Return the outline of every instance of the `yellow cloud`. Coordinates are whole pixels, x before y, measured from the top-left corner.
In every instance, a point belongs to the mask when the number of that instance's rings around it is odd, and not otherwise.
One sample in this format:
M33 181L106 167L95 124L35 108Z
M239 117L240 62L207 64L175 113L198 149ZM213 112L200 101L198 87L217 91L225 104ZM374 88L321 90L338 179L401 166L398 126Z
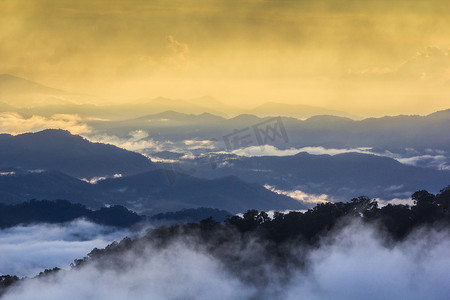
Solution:
M167 38L168 44L168 49L170 49L174 55L183 57L184 58L189 52L189 48L187 44L179 42L180 41L175 40L173 36L171 35L170 34Z
M215 97L231 104L253 106L269 101L318 105L362 115L407 112L423 113L425 101L431 110L447 108L449 88L444 86L449 78L447 55L443 56L437 49L429 48L416 55L416 51L430 45L438 45L442 51L448 52L450 29L449 9L437 0L360 1L356 0L284 1L248 0L208 0L188 1L176 0L96 1L48 0L31 1L21 0L2 0L0 6L0 73L9 73L66 90L97 95L108 100L129 101L133 98L163 96L181 98L193 98L206 95ZM439 88L427 89L415 85L417 81L423 83L443 82ZM401 110L409 102L408 112ZM409 100L413 94L414 105ZM386 108L394 103L396 108Z
M354 76L362 76L367 78L376 79L401 80L409 80L426 82L431 83L446 83L450 78L450 51L439 47L440 46L428 46L419 51L417 51L415 55L396 66L386 67L373 67L360 70L349 70L348 73Z
M76 115L56 114L48 118L40 116L34 116L26 118L17 113L9 112L4 113L0 113L0 128L2 128L2 133L17 134L28 132L35 132L47 129L64 129L69 131L73 134L81 134L90 132L90 128L84 123L80 117Z
M424 81L430 81L440 83L448 81L450 73L450 60L449 51L436 46L429 46L420 51L411 59L402 64L397 70L398 74L405 77L410 77Z

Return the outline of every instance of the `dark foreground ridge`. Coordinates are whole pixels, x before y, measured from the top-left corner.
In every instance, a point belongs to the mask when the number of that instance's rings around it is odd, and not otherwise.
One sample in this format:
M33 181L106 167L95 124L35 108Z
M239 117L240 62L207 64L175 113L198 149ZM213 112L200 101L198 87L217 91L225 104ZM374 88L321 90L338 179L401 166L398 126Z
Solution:
M51 201L45 200L40 201L33 200L16 205L10 205L0 204L0 228L6 228L15 226L21 224L25 225L39 223L63 223L72 221L79 218L83 218L95 223L108 226L123 227L129 227L144 220L144 217L137 214L119 205L102 208L98 210L91 210L80 204L74 204L64 200Z
M153 215L150 219L152 221L158 221L171 223L176 224L192 222L197 223L209 218L217 222L223 222L232 215L230 212L223 210L218 209L201 207L202 208L198 208L184 209L179 211L173 212L161 213Z
M204 219L211 218L216 221L221 222L225 221L232 214L228 211L205 207L185 209L178 211L156 214L152 216L148 216L140 215L122 206L118 205L106 207L96 210L92 210L81 204L71 202L64 200L48 201L50 200L32 200L30 201L15 205L0 204L0 229L8 228L20 225L26 226L32 224L46 223L51 224L62 224L82 218L97 224L122 228L128 228L140 223L150 222L155 225L180 224L192 222L199 222Z
M138 249L146 243L154 243L161 247L168 244L175 239L195 236L199 239L198 243L207 247L208 251L215 254L218 249L228 248L223 246L229 243L245 243L256 237L264 245L280 258L284 257L282 244L300 241L312 247L319 241L320 237L332 231L338 226L342 227L356 220L365 223L376 225L388 236L390 240L400 241L418 227L431 225L436 228L450 226L450 186L435 195L423 190L415 192L412 197L415 203L413 206L389 204L379 209L377 201L362 196L345 203L340 202L319 204L305 212L294 211L286 214L277 211L271 219L265 211L249 210L242 216L232 216L226 219L224 223L215 222L211 217L203 220L199 223L190 223L171 226L164 226L154 229L150 229L145 237L132 240L128 238L123 239L120 243L115 242L103 249L95 249L84 258L74 261L74 267L80 266L87 262L125 251ZM221 255L226 255L221 250Z
M275 213L273 217L262 211L249 210L242 216L230 216L222 224L210 218L203 220L199 223L190 223L149 229L145 236L135 239L125 238L119 242L114 242L103 249L94 249L85 257L74 261L71 268L80 270L87 266L93 266L97 269L122 273L134 267L129 257L143 258L156 255L178 243L199 253L204 253L220 262L228 273L249 286L262 287L273 281L273 274L277 274L276 279L281 286L290 280L292 273L296 270L304 270L308 268L308 254L319 248L325 238L335 238L336 234L348 227L363 231L366 227L375 228L384 247L390 248L407 239L419 230L430 230L448 233L450 222L450 186L435 195L423 190L415 192L412 196L414 206L390 204L380 208L375 200L365 197L357 197L346 203L325 203L303 212ZM5 275L0 278L0 293L16 283L34 279L20 279L13 276ZM74 272L54 269L45 271L37 277L53 276L61 272Z

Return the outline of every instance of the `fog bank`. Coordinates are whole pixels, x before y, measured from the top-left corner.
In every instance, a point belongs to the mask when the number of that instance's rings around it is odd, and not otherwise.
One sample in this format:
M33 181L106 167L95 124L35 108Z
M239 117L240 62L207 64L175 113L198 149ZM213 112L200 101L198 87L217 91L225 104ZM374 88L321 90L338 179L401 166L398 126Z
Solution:
M40 224L25 226L18 226L6 229L0 230L0 275L34 276L45 269L54 267L67 268L72 261L77 258L82 257L96 247L103 247L115 240L119 240L126 236L130 232L92 223L81 219L65 224Z
M249 265L255 255L264 255L258 250L257 239L245 249L223 249L223 251L235 251L236 261L243 261L242 269L236 270L211 255L201 246L187 239L178 240L165 247L148 246L143 253L137 255L130 251L120 257L121 264L115 260L106 267L91 262L77 270L59 273L44 279L26 281L19 287L11 289L4 299L131 299L312 299L448 299L450 288L447 281L450 276L450 258L447 253L450 248L450 235L448 230L442 231L423 229L416 231L405 240L394 244L386 239L382 233L372 227L355 223L322 238L320 245L312 250L306 250L299 244L292 245L290 251L306 257L306 265L302 267L289 267L283 271L273 265L270 257L265 258L265 265ZM253 274L255 281L250 283L242 279L241 273ZM268 274L269 282L258 281L260 271Z

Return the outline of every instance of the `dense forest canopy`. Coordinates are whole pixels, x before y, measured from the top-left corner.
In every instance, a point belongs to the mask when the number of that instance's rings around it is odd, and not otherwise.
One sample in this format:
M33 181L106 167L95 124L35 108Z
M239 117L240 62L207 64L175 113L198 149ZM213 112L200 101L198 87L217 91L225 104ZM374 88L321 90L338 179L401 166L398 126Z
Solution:
M119 227L128 227L142 221L145 218L119 205L106 207L96 210L92 210L81 204L74 204L65 200L50 201L46 200L39 201L35 200L15 205L9 205L0 203L0 229L15 226L21 224L46 223L65 223L80 218L84 218L89 221L103 225Z
M237 234L241 240L256 237L271 247L282 249L283 244L299 240L308 245L314 245L320 237L331 231L337 226L344 226L354 221L376 225L392 239L398 241L403 239L414 230L422 226L429 226L447 228L450 223L450 188L447 187L436 195L423 190L415 192L412 196L414 202L413 206L389 204L380 208L377 201L363 196L353 199L349 202L325 203L319 204L305 212L294 211L287 213L275 212L272 219L265 211L250 210L241 216L237 215L228 217L224 223L215 222L211 217L203 220L199 223L192 223L170 226L164 226L154 229L150 229L145 237L133 240L126 238L119 243L115 242L104 249L94 249L86 258L75 261L74 267L96 258L128 249L134 249L136 245L148 242L163 245L174 239L189 236L195 236L200 238L199 244L209 245L211 249L217 249L227 243L234 243Z
M144 236L133 239L127 237L119 242L114 242L103 249L94 249L84 258L75 260L72 265L72 269L82 269L86 266L93 266L101 270L117 270L124 273L131 268L129 257L143 257L154 255L179 243L186 247L200 251L221 262L227 271L234 275L241 281L256 287L262 286L272 280L275 272L280 283L287 282L295 270L308 269L308 254L323 245L324 238L333 238L346 228L354 228L363 232L370 226L382 241L383 247L393 247L418 231L423 230L431 230L448 233L450 222L450 187L435 195L423 190L415 192L412 196L414 206L388 204L379 208L377 201L362 196L345 203L340 202L319 204L313 208L303 212L293 211L286 213L277 212L271 217L264 211L250 210L242 215L229 216L224 222L217 222L211 217L196 223L188 223L149 229ZM34 279L21 279L13 275L3 275L0 279L0 290L3 294L9 287L21 282L27 282ZM46 278L66 271L57 268L45 270L36 278ZM33 201L24 206L33 205ZM58 202L63 206L68 203ZM86 209L80 205L79 210Z

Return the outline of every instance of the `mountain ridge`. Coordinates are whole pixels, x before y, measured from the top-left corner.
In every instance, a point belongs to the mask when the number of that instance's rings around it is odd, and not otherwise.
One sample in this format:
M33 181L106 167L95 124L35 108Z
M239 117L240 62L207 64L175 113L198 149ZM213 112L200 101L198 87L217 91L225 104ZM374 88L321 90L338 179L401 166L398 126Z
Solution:
M149 172L118 178L110 178L91 184L56 171L45 171L37 173L25 172L0 176L0 197L1 203L8 204L20 203L31 199L44 200L51 200L64 199L74 203L80 203L91 208L100 208L106 205L121 205L127 208L147 215L184 209L207 207L225 210L235 213L244 212L249 209L254 208L269 210L303 209L308 207L298 201L283 195L279 195L255 183L248 183L236 177L229 177L210 179L197 178L183 174L176 174L175 180L171 180L166 170L158 169Z
M117 174L125 175L142 172L148 170L154 169L154 164L147 158L143 155L120 148L109 144L95 143L88 140L78 135L72 135L69 131L57 129L48 129L34 133L25 133L14 136L9 134L4 134L0 135L0 169L20 169L31 170L35 169L54 170L59 170L70 175L80 178L91 178L97 176L113 176Z

